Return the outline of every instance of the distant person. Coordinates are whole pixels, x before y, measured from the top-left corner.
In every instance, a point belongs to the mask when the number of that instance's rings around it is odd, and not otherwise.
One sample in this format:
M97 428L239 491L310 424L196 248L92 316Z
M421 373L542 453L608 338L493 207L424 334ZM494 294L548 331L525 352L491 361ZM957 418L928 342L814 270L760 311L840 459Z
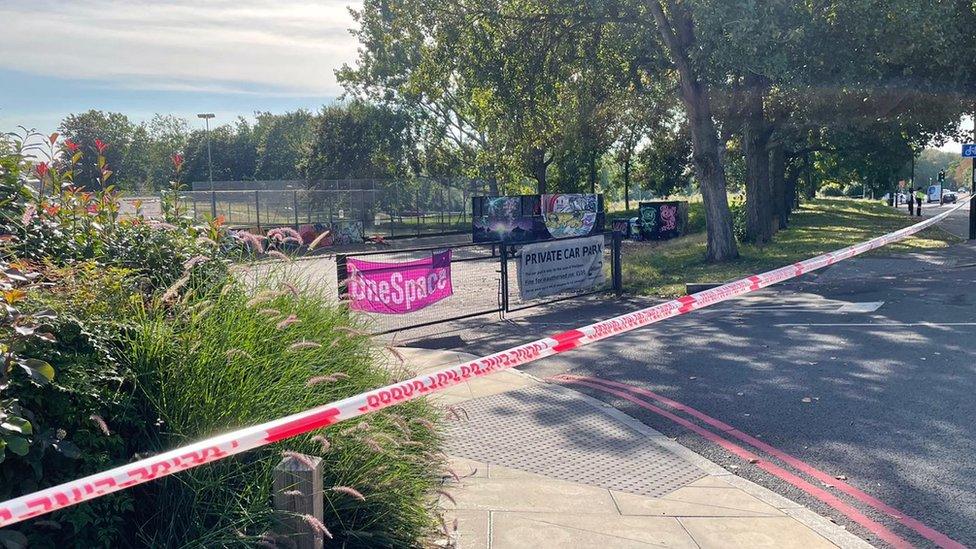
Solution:
M910 217L914 216L914 197L912 192L910 188L906 194L906 200L908 207Z
M921 187L917 188L915 193L916 211L915 215L919 217L922 216L922 204L926 196Z

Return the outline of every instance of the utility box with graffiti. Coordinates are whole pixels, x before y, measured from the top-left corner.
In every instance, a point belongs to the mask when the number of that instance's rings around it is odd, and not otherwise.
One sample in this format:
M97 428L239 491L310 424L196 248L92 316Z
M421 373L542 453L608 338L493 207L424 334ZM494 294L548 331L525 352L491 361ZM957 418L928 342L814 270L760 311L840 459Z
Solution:
M548 194L544 195L488 196L473 197L472 236L474 242L497 242L514 243L587 236L604 231L605 218L603 195L593 194Z
M678 237L685 234L688 221L688 202L670 201L668 202L639 202L639 213L638 217L639 237L643 240L666 240Z

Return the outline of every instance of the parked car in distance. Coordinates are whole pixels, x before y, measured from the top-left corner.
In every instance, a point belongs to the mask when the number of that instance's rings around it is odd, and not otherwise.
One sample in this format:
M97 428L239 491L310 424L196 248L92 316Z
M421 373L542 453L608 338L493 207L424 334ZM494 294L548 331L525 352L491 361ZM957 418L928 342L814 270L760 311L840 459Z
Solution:
M942 199L943 203L953 203L953 204L957 202L957 196L955 192L948 190L944 190L942 194Z

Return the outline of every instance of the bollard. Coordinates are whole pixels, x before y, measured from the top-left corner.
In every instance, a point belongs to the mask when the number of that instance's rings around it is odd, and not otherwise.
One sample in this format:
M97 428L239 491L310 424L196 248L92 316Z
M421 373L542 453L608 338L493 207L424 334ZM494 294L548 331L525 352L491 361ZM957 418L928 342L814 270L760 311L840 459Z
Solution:
M303 517L308 514L321 524L324 509L323 492L323 463L320 457L304 456L304 460L290 456L285 458L275 467L273 484L274 496L274 508L278 516L277 532L293 541L298 549L321 549L324 545L324 535Z

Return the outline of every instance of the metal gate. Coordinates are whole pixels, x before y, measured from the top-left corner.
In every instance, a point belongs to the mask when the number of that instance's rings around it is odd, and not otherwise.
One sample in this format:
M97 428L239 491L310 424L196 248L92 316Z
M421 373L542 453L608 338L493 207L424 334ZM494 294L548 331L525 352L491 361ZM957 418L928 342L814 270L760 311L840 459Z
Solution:
M498 242L376 251L336 255L336 281L340 300L348 300L349 266L350 259L390 265L389 270L397 269L397 264L429 258L447 250L451 252L451 276L453 291L451 297L406 314L383 314L358 311L368 317L375 336L491 314L498 314L501 321L509 313L598 294L613 292L618 296L622 291L622 280L620 254L622 236L618 233L602 233L585 237L562 239L554 242L569 242L594 236L604 236L603 258L604 282L595 287L532 299L522 299L518 282L518 263L523 246L540 242L505 244ZM372 268L370 272L384 272L385 267Z

